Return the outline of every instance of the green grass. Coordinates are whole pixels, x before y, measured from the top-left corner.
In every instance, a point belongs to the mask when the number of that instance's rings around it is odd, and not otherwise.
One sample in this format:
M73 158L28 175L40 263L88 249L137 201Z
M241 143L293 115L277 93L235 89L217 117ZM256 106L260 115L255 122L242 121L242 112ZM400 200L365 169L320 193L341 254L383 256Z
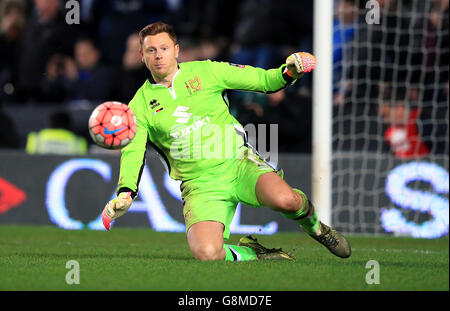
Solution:
M110 232L84 231L66 231L55 227L17 226L2 226L0 228L0 290L158 290L171 291L214 290L223 291L234 290L277 291L330 290L335 291L346 290L444 290L449 291L449 238L430 240L406 238L349 236L353 251L351 258L343 260L334 256L314 240L302 233L279 233L273 236L258 236L259 242L268 247L281 247L293 253L297 258L295 262L277 261L235 262L201 262L194 259L190 253L184 233L160 233L147 229L132 229L116 228ZM66 285L66 263L70 260L78 260L80 267L80 285ZM368 285L365 281L367 270L366 263L370 260L378 260L380 267L380 284ZM235 244L240 236L231 236L230 244Z

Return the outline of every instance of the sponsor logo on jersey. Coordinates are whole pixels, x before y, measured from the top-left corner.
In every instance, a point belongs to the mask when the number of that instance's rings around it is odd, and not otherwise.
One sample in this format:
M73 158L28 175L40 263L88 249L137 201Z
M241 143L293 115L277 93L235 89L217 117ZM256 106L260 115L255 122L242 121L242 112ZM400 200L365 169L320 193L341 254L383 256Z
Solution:
M245 68L245 65L242 65L233 63L229 63L230 66L232 66L240 68Z
M174 113L171 116L178 117L175 122L180 123L188 123L189 120L192 114L185 111L189 110L189 107L183 106L177 106Z
M183 137L199 129L200 129L207 124L211 122L209 116L206 116L186 127L176 131L170 133L170 136L176 139ZM195 122L195 117L194 120Z

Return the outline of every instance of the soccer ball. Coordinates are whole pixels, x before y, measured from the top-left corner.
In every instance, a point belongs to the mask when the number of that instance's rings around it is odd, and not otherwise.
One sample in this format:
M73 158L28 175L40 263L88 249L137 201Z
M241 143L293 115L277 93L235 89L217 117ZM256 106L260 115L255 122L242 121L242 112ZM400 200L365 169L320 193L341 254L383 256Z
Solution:
M89 119L89 133L95 143L100 146L107 149L120 149L129 144L134 137L137 129L136 118L132 110L125 104L114 101L109 101L101 104L94 109Z

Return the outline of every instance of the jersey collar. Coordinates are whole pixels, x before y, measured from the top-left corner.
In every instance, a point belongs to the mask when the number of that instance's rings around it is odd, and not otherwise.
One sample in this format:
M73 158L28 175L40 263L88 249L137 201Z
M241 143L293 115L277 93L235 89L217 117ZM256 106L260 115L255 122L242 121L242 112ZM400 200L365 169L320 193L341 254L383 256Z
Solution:
M150 71L149 72L148 78L147 80L153 85L162 85L158 83L154 80L154 79ZM178 75L180 68L179 63L177 66L178 69L174 76L172 80L172 84L173 86L173 82L176 76Z

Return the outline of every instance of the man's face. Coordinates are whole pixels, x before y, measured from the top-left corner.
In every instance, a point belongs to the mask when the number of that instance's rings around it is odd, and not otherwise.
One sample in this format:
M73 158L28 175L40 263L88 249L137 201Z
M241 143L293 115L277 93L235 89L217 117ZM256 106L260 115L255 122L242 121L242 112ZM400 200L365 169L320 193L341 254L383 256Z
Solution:
M346 24L354 23L357 11L357 10L356 6L346 0L341 0L337 2L336 9L336 16L340 21L341 23Z
M81 69L90 69L94 67L97 63L99 59L100 56L98 51L92 46L92 44L86 41L79 41L75 46L75 58L78 65Z
M139 36L138 34L133 34L128 37L127 44L127 48L124 54L123 59L123 67L130 70L140 68L143 64L141 60L142 58L140 54L140 50L141 48Z
M58 12L58 11L60 4L60 0L34 0L34 2L39 14L39 18L40 22L45 23L46 23L52 19Z
M404 125L407 123L408 119L409 113L407 108L403 102L395 103L397 104L393 105L389 102L384 102L379 108L379 112L385 123L392 125Z
M161 77L165 77L171 74L177 70L177 59L179 51L179 46L173 42L173 41L167 33L163 32L155 35L146 36L143 41L140 53L142 57L142 60L150 71L155 75Z

